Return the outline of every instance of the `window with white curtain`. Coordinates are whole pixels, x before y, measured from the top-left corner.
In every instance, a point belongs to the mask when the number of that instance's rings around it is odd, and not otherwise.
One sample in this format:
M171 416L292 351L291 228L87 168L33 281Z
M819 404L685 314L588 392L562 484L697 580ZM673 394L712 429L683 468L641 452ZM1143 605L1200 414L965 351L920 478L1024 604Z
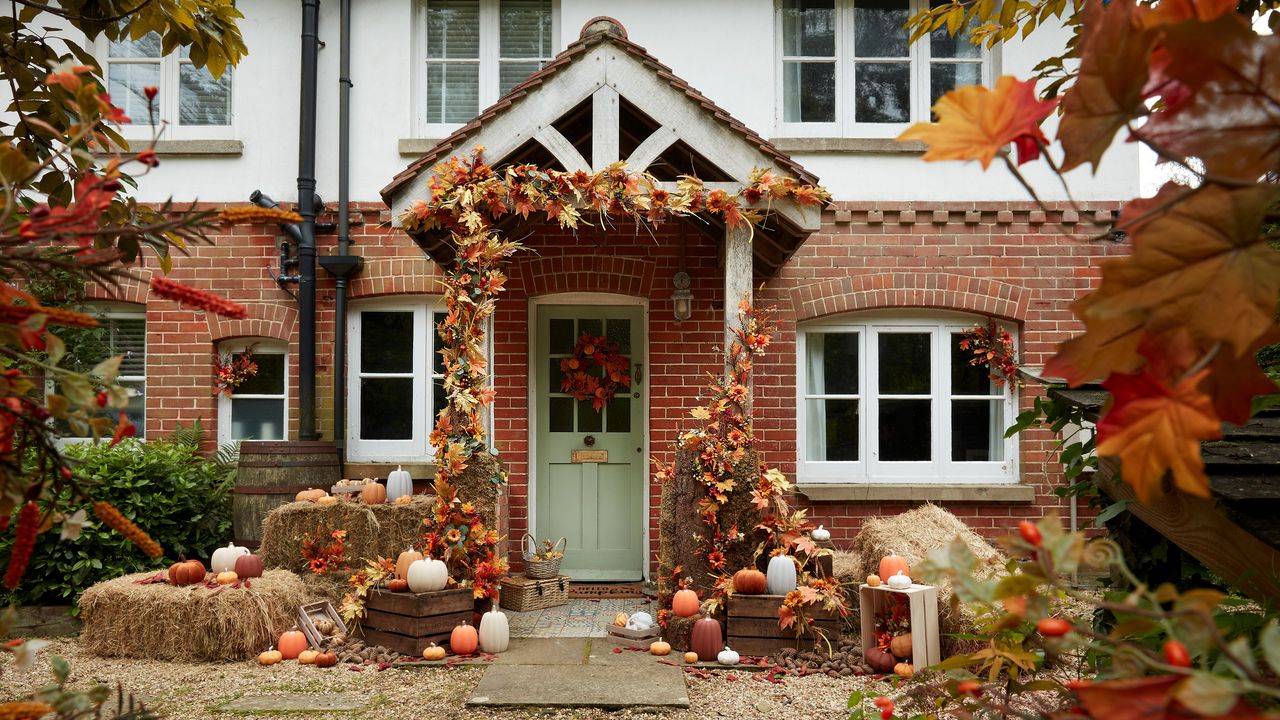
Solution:
M903 27L910 16L949 0L780 0L777 26L779 62L778 115L779 132L787 135L890 137L898 135L910 122L930 120L930 108L945 92L959 86L991 83L993 75L991 51L970 42L966 32L951 37L944 26L915 43L908 43L909 32Z
M98 54L113 103L132 120L123 128L127 135L150 137L152 130L145 91L148 86L157 88L155 123L166 125L164 137L213 139L231 136L232 112L232 71L229 67L217 79L205 68L198 68L191 62L189 48L182 48L167 55L162 54L161 36L153 31L136 40L126 38L118 41L100 40L97 44Z
M446 128L467 122L553 58L554 17L553 0L424 0L421 5L420 40L425 64L420 83L420 124L425 133L434 134Z
M223 358L229 358L249 350L258 369L255 376L247 379L228 396L222 393L218 397L218 441L220 445L242 440L287 440L288 422L288 377L287 346L282 342L269 340L239 339L219 344L218 351Z
M802 482L1015 482L1016 453L1013 439L1006 439L1003 432L1013 421L1015 405L1007 386L995 384L986 368L969 364L972 354L958 345L963 333L986 320L953 314L922 316L869 313L804 325L798 334L798 479Z

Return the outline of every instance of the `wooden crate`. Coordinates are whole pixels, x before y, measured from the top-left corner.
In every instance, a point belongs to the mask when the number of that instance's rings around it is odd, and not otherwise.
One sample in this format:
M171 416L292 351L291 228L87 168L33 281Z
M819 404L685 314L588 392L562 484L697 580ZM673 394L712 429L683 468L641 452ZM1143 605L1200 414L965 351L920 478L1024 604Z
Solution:
M914 583L909 589L896 590L884 585L873 587L863 584L859 587L861 634L865 648L872 644L866 638L874 638L876 614L889 603L890 593L908 596L910 611L910 630L912 637L912 664L917 668L923 668L941 662L937 596L936 587Z
M319 648L324 637L316 628L315 624L317 620L326 618L333 621L336 628L335 632L345 635L348 631L345 623L328 600L311 603L301 606L298 612L299 627L306 636L311 648Z
M727 645L742 655L767 656L785 648L796 648L807 650L824 644L818 636L808 632L797 639L793 628L782 630L778 624L778 611L784 599L782 595L735 595L728 600ZM837 614L818 608L811 611L810 620L833 642L839 635L842 623Z
M394 593L382 590L372 590L366 601L365 617L360 628L367 644L380 645L405 655L418 656L430 644L447 645L451 632L459 623L472 621L474 603L472 592L467 587L430 593Z
M637 647L648 648L653 642L657 641L660 635L660 628L656 626L645 630L637 630L620 627L610 624L607 629L607 638L615 644L627 647Z

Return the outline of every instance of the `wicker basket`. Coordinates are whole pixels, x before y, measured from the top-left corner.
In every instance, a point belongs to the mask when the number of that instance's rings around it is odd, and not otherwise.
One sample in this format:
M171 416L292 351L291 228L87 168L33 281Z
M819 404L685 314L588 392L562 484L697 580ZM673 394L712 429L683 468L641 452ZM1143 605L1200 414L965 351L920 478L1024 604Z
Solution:
M501 582L500 606L518 612L532 611L567 604L569 600L570 577L560 576L549 579L535 579L519 576L503 578Z
M559 573L562 556L548 560L538 560L533 558L538 548L536 539L530 534L526 533L523 539L524 552L526 568L525 573L526 577L533 579L550 579L559 577ZM553 545L553 550L558 548L562 555L567 546L567 539L563 537Z

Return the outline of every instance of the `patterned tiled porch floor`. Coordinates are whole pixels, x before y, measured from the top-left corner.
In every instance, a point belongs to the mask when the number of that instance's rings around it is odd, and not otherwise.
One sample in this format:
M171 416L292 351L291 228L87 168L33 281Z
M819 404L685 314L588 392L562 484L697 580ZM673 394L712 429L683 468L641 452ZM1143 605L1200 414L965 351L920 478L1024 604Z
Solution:
M509 620L511 638L550 638L605 637L607 627L619 611L629 614L641 611L656 614L653 601L646 598L608 599L597 600L582 598L573 598L566 605L529 612L515 612L504 608Z

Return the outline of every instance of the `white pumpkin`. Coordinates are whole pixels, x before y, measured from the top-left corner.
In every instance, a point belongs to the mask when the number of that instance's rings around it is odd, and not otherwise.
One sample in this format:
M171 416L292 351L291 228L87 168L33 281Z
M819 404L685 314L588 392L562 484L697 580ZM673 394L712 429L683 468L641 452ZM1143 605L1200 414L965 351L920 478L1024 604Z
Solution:
M247 547L237 546L230 542L225 548L219 548L213 552L211 559L210 566L211 571L215 574L234 571L235 560L239 557L251 554Z
M887 582L888 586L892 589L903 590L911 588L912 584L911 578L899 571L897 573L889 578Z
M407 579L410 591L415 593L436 592L444 589L448 580L448 571L446 565L442 561L428 558L411 563L408 570Z
M480 650L487 653L498 653L505 652L509 646L509 624L507 616L495 607L482 615L478 631L478 640Z
M795 589L797 585L795 561L789 556L785 555L778 555L771 558L767 567L767 590L769 595L784 595Z
M626 629L635 630L647 630L654 627L654 621L651 615L646 612L637 612L630 616L626 625Z
M727 646L717 655L717 661L722 665L732 666L738 664L740 660L740 654Z
M412 478L409 472L403 471L402 467L398 466L396 471L389 473L387 477L387 502L393 502L398 498L404 496L409 496L413 494Z
M818 543L829 541L831 536L830 531L820 524L819 527L811 532L811 538Z

